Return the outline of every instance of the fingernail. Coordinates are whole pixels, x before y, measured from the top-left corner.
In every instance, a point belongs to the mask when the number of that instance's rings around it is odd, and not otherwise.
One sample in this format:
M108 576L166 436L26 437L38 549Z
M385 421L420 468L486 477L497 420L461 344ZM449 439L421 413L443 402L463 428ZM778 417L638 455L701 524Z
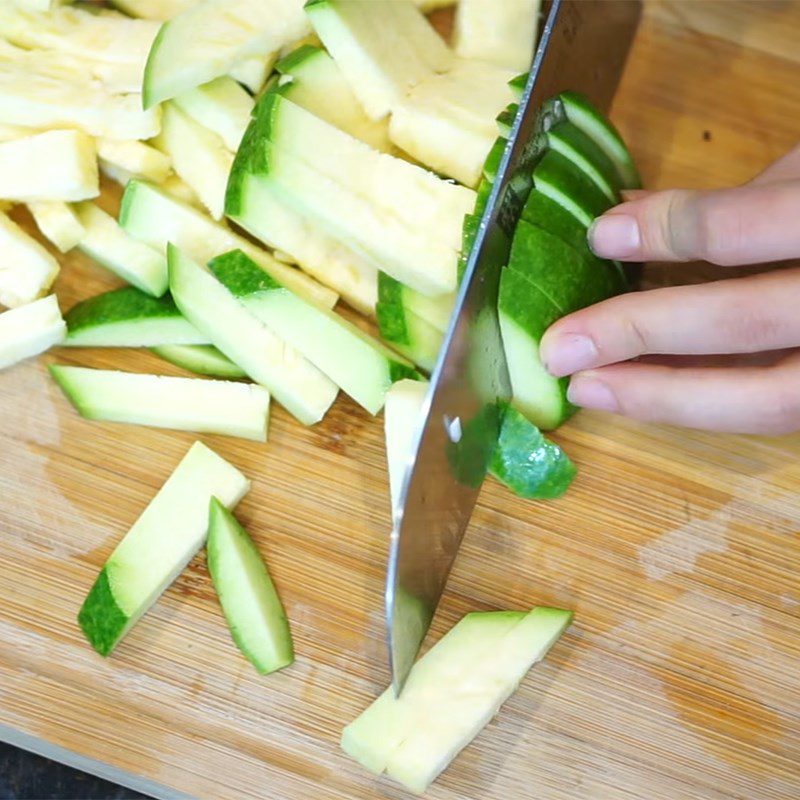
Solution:
M623 214L607 214L596 219L588 231L588 239L590 247L594 254L602 258L623 259L635 256L640 251L641 239L638 223L634 217Z
M608 385L600 379L587 375L574 376L570 384L567 395L570 402L579 407L611 412L619 411L619 404L615 395Z
M548 372L555 377L562 377L590 367L595 365L598 354L597 348L591 338L577 334L561 334L552 339L548 339L542 343L541 357Z

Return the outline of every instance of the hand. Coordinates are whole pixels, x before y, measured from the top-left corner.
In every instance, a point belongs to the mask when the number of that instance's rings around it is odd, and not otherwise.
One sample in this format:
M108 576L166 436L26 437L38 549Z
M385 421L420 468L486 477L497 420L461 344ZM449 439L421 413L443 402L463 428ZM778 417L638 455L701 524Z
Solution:
M641 420L738 433L778 434L800 430L800 302L800 271L799 267L694 286L678 286L619 296L564 317L550 328L541 342L541 356L548 370L555 376L573 375L568 396L576 405L619 413ZM636 194L598 219L589 232L591 248L602 257L631 261L685 261L702 259L725 267L800 258L800 145L745 186L717 191L668 191Z

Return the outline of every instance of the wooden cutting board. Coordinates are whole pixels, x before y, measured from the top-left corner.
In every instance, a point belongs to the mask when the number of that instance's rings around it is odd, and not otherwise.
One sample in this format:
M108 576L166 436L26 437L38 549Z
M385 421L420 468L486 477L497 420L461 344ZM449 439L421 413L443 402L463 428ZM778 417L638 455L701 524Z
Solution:
M164 796L340 800L407 797L390 781L369 776L339 752L339 732L388 684L381 600L389 518L381 424L342 398L322 425L303 429L276 407L267 446L213 436L203 440L253 479L253 490L237 511L266 555L291 619L299 659L293 667L272 677L258 677L231 644L201 556L106 662L89 650L76 626L75 615L100 566L191 444L193 435L81 421L48 378L45 365L56 362L179 374L144 352L61 351L0 374L0 736ZM785 799L800 797L800 436L775 439L712 435L640 424L583 412L557 436L581 469L568 497L555 503L520 502L493 482L486 486L435 623L436 637L468 610L556 605L576 610L576 623L503 710L428 793L439 800L544 798ZM612 114L633 147L649 187L723 185L745 180L800 140L800 6L787 2L662 2L649 4ZM115 283L81 255L70 254L57 287L64 308ZM713 277L720 269L652 265L647 274L650 285Z

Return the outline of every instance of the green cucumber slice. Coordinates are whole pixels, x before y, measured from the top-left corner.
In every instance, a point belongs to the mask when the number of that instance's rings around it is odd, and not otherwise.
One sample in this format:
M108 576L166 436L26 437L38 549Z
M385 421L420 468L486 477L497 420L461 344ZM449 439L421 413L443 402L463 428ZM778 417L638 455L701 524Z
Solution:
M543 436L540 430L511 405L504 409L499 439L490 464L490 473L519 496L529 499L554 499L562 496L571 484L577 472L576 468L561 448Z
M406 286L385 273L381 272L378 277L378 297L383 306L391 306L396 305L408 310L420 317L443 333L447 332L455 302L455 294L430 297L422 294Z
M208 525L208 507L212 496L228 507L234 507L250 488L250 483L239 471L200 442L196 442L106 562L77 615L79 624L93 648L103 656L108 656L133 626L183 570L204 544Z
M170 377L56 365L50 367L51 374L80 414L87 419L126 423L202 433L228 435L262 442L266 441L269 410L269 393L261 387L245 383Z
M246 377L246 373L237 365L231 361L212 345L177 345L163 345L149 348L155 355L172 364L196 374L213 377L235 379Z
M333 382L250 313L208 270L194 262L171 244L168 250L171 292L176 304L187 319L203 332L220 351L246 371L253 380L268 389L275 399L304 424L311 425L321 420L335 399L338 390Z
M414 366L357 327L335 313L306 302L270 279L253 261L240 251L233 251L210 261L209 267L219 281L241 302L245 309L305 357L370 413L375 414L383 407L386 393L394 381L417 376Z
M84 300L72 308L65 317L69 333L64 345L86 347L151 347L170 344L179 345L207 344L209 339L185 319L169 295L155 298L134 287L125 287Z
M222 502L212 497L210 504L207 550L208 568L233 639L238 647L260 674L268 674L290 665L294 660L293 642L287 616L266 566L254 542Z
M444 339L444 333L407 308L399 305L382 303L379 301L376 306L376 315L381 338L391 345L393 349L405 356L422 369L429 373L433 371Z

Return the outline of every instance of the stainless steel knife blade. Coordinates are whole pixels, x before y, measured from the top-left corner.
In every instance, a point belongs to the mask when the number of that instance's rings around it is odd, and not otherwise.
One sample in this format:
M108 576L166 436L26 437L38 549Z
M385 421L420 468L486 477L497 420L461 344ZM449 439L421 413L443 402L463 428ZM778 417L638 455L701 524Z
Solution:
M500 168L461 285L453 317L432 377L416 443L416 457L401 490L399 508L393 521L385 596L390 660L395 690L399 695L430 625L473 510L497 440L501 420L500 403L510 399L511 389L496 311L500 274L508 259L514 229L531 186L537 111L544 101L567 88L584 93L602 110L609 108L641 12L637 0L551 0L529 78Z

